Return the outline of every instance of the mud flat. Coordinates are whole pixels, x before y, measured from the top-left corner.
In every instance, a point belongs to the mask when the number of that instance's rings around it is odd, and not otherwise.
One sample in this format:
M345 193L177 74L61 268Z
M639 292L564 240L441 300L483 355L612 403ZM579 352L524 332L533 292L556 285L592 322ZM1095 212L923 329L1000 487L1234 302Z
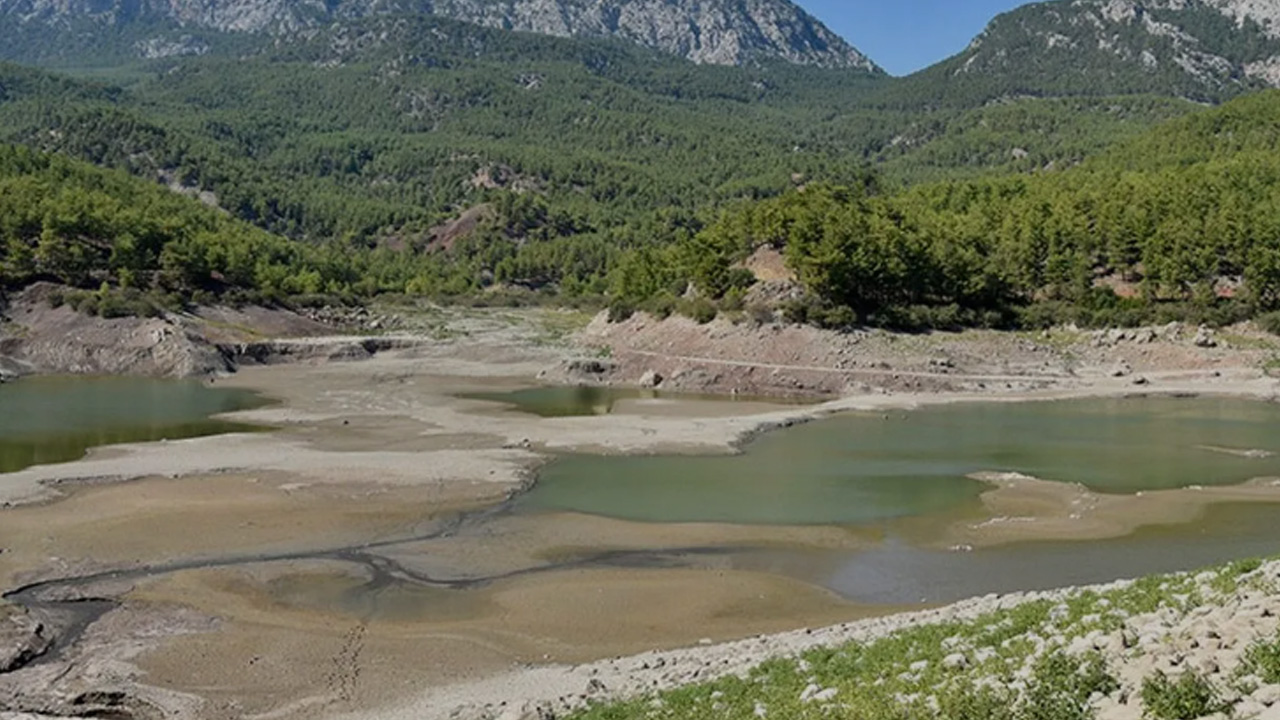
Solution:
M0 580L27 605L26 616L44 627L23 636L64 638L0 676L0 709L57 714L115 713L115 717L310 718L365 712L372 717L486 717L561 695L622 692L663 678L651 673L594 687L589 662L663 648L624 667L657 661L673 648L841 623L905 608L855 604L811 579L751 560L761 553L855 552L909 526L863 528L639 523L572 513L529 514L514 511L508 499L524 491L550 452L730 454L759 433L852 410L884 412L941 403L1045 399L1135 393L1133 381L1100 373L1056 380L1037 392L896 394L869 392L814 406L664 402L657 413L646 402L625 402L607 416L538 418L458 394L528 387L546 368L564 367L575 351L504 338L479 337L390 351L359 362L322 362L251 368L215 383L253 389L280 401L277 406L234 414L231 419L274 426L276 431L97 449L81 461L0 475L0 549ZM1138 498L1095 496L1072 486L1013 476L983 476L992 485L981 501L920 542L940 547L997 545L1026 539L1116 537L1134 529L1148 512L1160 523L1189 520L1210 503L1280 499L1280 491L1263 481L1242 487L1171 491ZM1272 397L1275 381L1243 368L1148 373L1143 391ZM784 639L691 651L726 672L793 646ZM76 603L103 602L96 623L76 628ZM1035 518L1035 522L989 522L1001 518Z

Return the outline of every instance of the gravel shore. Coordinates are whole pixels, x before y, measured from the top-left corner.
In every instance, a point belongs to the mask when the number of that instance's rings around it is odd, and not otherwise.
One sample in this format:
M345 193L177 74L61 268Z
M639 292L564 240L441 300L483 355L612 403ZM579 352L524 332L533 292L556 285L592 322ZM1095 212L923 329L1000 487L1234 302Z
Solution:
M1090 587L983 597L940 608L683 650L649 653L573 667L543 667L434 690L396 708L338 716L343 720L524 720L564 716L593 703L646 696L693 683L703 683L727 676L746 676L752 668L769 659L796 658L813 649L867 644L935 626L972 625L979 631L1009 623L1008 611L1034 606L1045 611L1045 620L1029 632L1004 638L1003 648L1026 646L1011 674L1028 677L1036 660L1058 650L1075 657L1098 652L1118 684L1112 692L1090 699L1099 720L1135 720L1143 716L1141 689L1145 680L1161 673L1173 678L1192 672L1216 689L1225 717L1256 718L1280 702L1279 678L1261 678L1247 660L1250 649L1275 637L1280 618L1280 562L1272 561L1254 567L1238 565L1135 582L1123 581ZM958 632L941 642L949 670L972 672L978 685L1001 683L995 648L976 647ZM901 663L919 676L930 661L903 656ZM805 685L808 697L821 696L824 688Z

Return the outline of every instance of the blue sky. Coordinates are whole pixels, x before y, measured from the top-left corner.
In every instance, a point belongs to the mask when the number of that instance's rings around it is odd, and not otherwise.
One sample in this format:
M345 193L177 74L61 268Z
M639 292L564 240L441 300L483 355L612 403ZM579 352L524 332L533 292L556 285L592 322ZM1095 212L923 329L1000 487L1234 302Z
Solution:
M796 0L799 4L895 76L908 74L959 52L978 34L995 15L1026 3L1028 0Z

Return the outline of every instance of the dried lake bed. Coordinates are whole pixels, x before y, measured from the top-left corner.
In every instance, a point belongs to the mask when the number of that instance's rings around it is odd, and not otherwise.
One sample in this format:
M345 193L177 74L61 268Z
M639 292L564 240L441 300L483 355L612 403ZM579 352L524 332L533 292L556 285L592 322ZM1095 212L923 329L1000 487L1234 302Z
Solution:
M1272 476L1280 474L1267 432L1280 417L1280 406L1243 398L1269 395L1273 383L1262 378L1170 381L1157 397L1119 399L1132 388L1091 385L1033 399L1102 394L1110 397L1043 403L954 403L959 398L871 396L815 406L637 396L611 399L608 414L537 416L499 402L463 396L527 389L543 359L514 357L503 362L408 356L341 364L253 368L215 385L259 392L276 402L228 418L274 430L100 448L82 460L0 474L0 494L13 503L0 524L0 582L34 612L85 597L111 601L97 620L41 662L0 676L0 688L12 708L53 710L97 686L125 687L135 717L160 707L192 717L314 717L376 707L439 687L547 663L573 664L633 653L828 624L981 594L1092 582L1275 552ZM734 456L733 446L763 428L790 426L755 438Z

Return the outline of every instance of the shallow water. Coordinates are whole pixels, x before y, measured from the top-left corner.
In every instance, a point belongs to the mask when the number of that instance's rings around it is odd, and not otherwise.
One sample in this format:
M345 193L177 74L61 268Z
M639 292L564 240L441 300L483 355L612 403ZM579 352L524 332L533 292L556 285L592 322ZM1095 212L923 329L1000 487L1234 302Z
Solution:
M116 377L41 377L0 385L0 472L12 472L33 465L71 461L80 458L91 446L185 438L258 429L251 426L212 419L212 415L262 406L266 401L252 392L236 389L207 387L200 382Z
M961 404L894 413L845 415L765 435L737 456L565 457L545 467L534 490L519 501L523 510L564 510L646 522L722 522L739 524L860 525L960 508L976 502L985 485L965 476L980 471L1018 472L1045 479L1083 484L1099 492L1120 493L1198 485L1234 485L1257 477L1280 476L1280 455L1264 454L1280 451L1280 405L1237 399L1148 397L1006 404Z
M1103 540L1022 542L968 552L921 548L893 535L875 547L854 551L780 550L744 552L736 562L740 568L783 574L820 585L852 601L870 605L942 604L991 593L1055 589L1064 586L1095 584L1159 573L1192 570L1244 558L1280 555L1280 534L1275 531L1280 505L1270 503L1217 505L1207 509L1203 517L1190 523L1142 528L1127 536Z
M563 417L604 415L611 414L619 401L632 400L667 400L688 402L701 401L784 404L807 404L813 401L771 397L683 394L665 393L653 390L581 386L544 386L505 392L487 392L462 394L461 398L503 403L518 411L545 417Z

